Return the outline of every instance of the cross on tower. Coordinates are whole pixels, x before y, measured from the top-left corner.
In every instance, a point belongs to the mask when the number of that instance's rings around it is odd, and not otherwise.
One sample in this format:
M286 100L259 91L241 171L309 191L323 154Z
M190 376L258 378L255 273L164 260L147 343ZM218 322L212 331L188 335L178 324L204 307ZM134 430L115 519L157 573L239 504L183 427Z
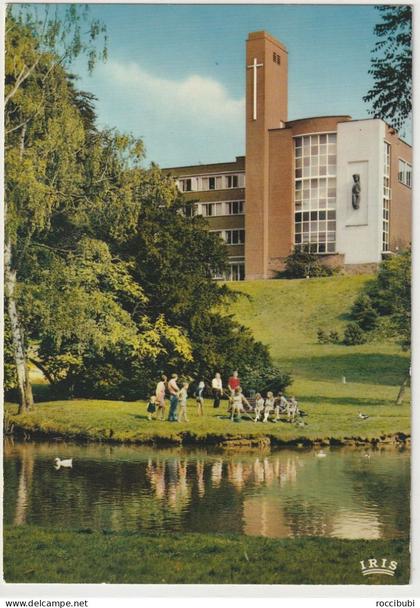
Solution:
M262 67L263 67L263 63L258 64L257 62L257 58L254 58L253 63L253 64L247 66L248 69L253 69L253 120L257 120L257 68Z

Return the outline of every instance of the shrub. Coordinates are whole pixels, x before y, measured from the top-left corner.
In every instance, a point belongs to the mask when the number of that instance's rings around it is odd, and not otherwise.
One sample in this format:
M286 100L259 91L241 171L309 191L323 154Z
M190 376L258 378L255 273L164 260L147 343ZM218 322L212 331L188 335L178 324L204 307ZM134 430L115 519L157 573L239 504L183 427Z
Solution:
M346 326L344 334L343 343L346 345L355 345L362 344L366 342L366 335L362 328L356 323L352 322Z
M319 258L316 254L295 249L285 260L285 276L290 279L297 278L314 277L331 276L336 271L333 269L325 266L320 263Z
M368 295L362 294L356 300L352 307L351 314L352 319L365 331L372 331L377 327L379 315L373 306L372 300Z
M241 371L241 386L245 394L249 394L249 391L254 390L265 393L270 390L275 394L286 389L292 382L292 376L288 373L281 372L279 368L272 366L266 366L268 367L258 369L247 367Z
M339 335L337 331L333 330L329 332L328 341L333 344L338 344L340 341Z
M317 340L319 344L325 344L329 342L328 337L325 331L320 328L317 331Z

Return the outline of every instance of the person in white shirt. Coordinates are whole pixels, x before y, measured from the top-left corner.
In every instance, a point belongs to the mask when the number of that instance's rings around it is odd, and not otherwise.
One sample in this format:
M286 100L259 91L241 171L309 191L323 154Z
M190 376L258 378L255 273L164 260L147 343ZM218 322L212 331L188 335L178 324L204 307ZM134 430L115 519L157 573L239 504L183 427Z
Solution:
M213 407L217 409L220 405L220 401L223 394L223 386L221 376L219 372L218 371L212 381L212 389L214 400Z
M167 379L166 375L162 375L160 380L157 384L155 393L156 397L156 404L158 409L157 416L158 419L164 420L165 414L165 395L166 391Z

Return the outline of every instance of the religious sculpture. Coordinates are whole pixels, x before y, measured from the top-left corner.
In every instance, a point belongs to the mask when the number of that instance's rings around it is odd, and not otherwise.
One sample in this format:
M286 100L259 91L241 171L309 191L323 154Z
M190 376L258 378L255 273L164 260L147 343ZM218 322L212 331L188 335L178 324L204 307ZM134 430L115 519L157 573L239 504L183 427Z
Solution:
M360 205L360 196L361 190L360 179L360 175L355 173L352 177L354 182L352 188L352 205L355 210L359 209Z

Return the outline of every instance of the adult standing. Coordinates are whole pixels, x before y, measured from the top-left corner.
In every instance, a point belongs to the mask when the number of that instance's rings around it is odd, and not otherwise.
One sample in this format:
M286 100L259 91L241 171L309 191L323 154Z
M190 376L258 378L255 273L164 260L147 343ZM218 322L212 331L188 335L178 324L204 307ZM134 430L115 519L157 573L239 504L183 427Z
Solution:
M167 384L167 376L163 374L160 380L157 384L155 393L156 395L156 402L158 409L157 418L163 420L165 416L165 396Z
M195 393L197 406L199 415L202 416L204 415L204 409L203 411L204 401L203 394L205 386L204 380L202 378L199 382Z
M235 370L228 380L228 386L232 397L235 392L236 388L240 387L240 381L237 370Z
M212 381L212 391L214 400L213 407L217 409L220 405L220 401L223 394L223 386L221 376L219 372L218 371Z
M168 389L170 396L170 407L169 412L168 421L177 421L177 410L179 398L178 397L180 389L177 384L178 375L174 373L168 383Z

